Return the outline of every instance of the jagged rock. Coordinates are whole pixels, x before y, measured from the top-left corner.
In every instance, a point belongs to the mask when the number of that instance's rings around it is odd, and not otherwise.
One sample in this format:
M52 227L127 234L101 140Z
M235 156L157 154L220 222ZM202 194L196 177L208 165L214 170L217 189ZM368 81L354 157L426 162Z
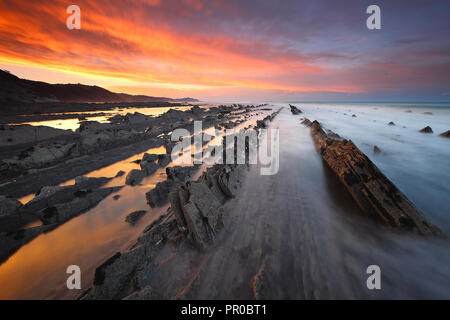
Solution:
M98 188L106 183L111 180L111 178L101 177L93 177L79 176L75 178L75 186L79 189L94 189Z
M302 111L293 105L289 104L291 111L292 114L297 115L302 113Z
M161 154L163 155L158 155L158 165L161 167L167 166L171 161L170 155L169 155Z
M139 210L131 213L126 216L125 221L131 224L131 225L135 225L147 212L146 210Z
M120 189L120 187L115 187L111 188L107 188L99 189L95 191L88 192L84 192L83 194L69 202L57 204L53 206L48 207L40 212L40 217L42 222L47 225L50 224L60 224L84 212L98 204L102 200L111 193L116 191Z
M0 217L8 216L14 214L22 205L17 199L7 198L6 196L0 195Z
M158 244L175 235L178 231L177 225L175 219L156 226L142 235L139 240L140 245L127 252L122 254L119 252L110 258L96 269L94 279L94 287L79 298L82 299L123 299L140 291L147 286L141 284L140 277L136 277L136 273L140 270L144 270L152 263L154 253L157 249Z
M340 139L341 137L336 133L330 130L327 130L327 132L328 136L333 138Z
M96 189L111 179L109 178L89 178L80 176L80 177L75 178L76 183L74 185L64 186L43 186L36 196L27 203L18 209L18 214L7 219L2 219L0 222L0 231L9 231L14 230L27 223L39 218L41 210L61 204L70 202L78 197L83 197L86 193Z
M446 138L450 138L450 130L447 131L442 133L439 135Z
M215 197L207 185L201 182L192 182L188 184L189 199L182 207L183 214L189 231L196 243L203 249L213 242L218 232L222 225L222 219L223 209L220 202Z
M22 246L27 243L34 239L42 233L49 231L55 228L55 225L45 225L24 229L19 230L12 232L5 233L0 233L0 244L1 242L0 251L0 263L4 261Z
M377 146L375 145L373 148L374 153L381 153L381 149Z
M199 167L198 165L193 165L195 166L181 166L167 167L166 170L166 174L169 180L170 179L175 180L179 180L183 182L193 174Z
M408 199L395 186L390 180L386 178L367 156L358 149L351 141L343 139L336 139L329 137L317 121L314 121L311 130L315 145L320 155L350 193L358 205L367 215L376 219L386 225L395 228L407 231L411 231L423 235L432 235L441 237L445 237L441 230L427 221Z
M52 163L65 158L71 154L75 150L77 146L75 143L71 143L61 144L56 142L48 145L40 144L30 148L24 151L19 155L12 158L3 160L3 162L10 165L14 165L23 168L27 168L41 167Z
M127 174L125 183L128 185L135 185L140 183L145 176L145 172L143 170L133 169Z
M34 198L29 201L25 206L28 209L32 211L37 211L49 206L52 206L56 204L70 201L75 198L74 194L78 189L73 186L43 186Z
M158 156L157 154L153 154L145 153L143 156L142 161L145 161L151 163L149 162L154 162L158 160Z
M125 172L121 170L119 171L118 171L115 177L120 177L124 175L125 173Z
M393 126L396 124L392 121L387 124Z
M204 110L198 106L195 106L191 108L190 111L192 113L196 115L202 115L204 112Z
M142 169L143 172L144 170L145 175L149 175L155 172L159 167L156 163L152 162L150 162L142 161L140 165Z
M96 189L103 185L107 182L111 180L111 178L92 178L83 176L79 176L75 178L75 184L72 186L48 186L42 187L35 197L28 202L25 206L28 209L37 211L46 207L52 206L56 204L66 202L71 200L76 197L76 192L85 189L90 189L88 190Z
M266 122L263 120L257 120L256 123L256 128L266 128L267 126Z
M256 121L256 125L255 129L262 129L267 128L268 125L270 121L272 121L275 117L283 108L282 107L275 112L274 112L270 115L266 116L263 120L258 120Z
M78 130L80 133L83 132L90 130L90 131L99 130L111 129L112 128L111 124L105 123L101 123L97 121L84 121L82 122L81 122L79 127Z
M167 219L167 216L163 215L154 222L147 227L145 229L143 233L138 240L137 245L154 245L166 240L169 239L170 235L177 234L179 230L178 225L176 221L172 219Z
M207 170L196 182L189 182L172 190L169 195L172 210L179 226L188 230L191 237L199 247L204 248L211 244L222 226L222 219L223 211L222 204L227 197L233 196L240 184L240 180L244 171L244 165L215 165Z
M221 171L222 166L218 165L208 168L203 174L200 178L201 180L205 181L205 182L211 190L215 197L222 203L226 200L227 196L222 190L219 184L218 179L220 174L222 170Z
M427 126L425 127L418 132L425 133L433 133L433 131L431 127L429 126Z
M220 187L224 194L229 197L234 197L242 181L242 177L244 170L244 165L237 165L233 167L229 166L224 166L218 176L217 180Z
M169 193L172 182L166 180L158 183L157 184L153 189L146 193L146 195L147 203L152 207L156 207L162 205L167 202L168 198L168 193Z
M172 212L173 212L178 225L182 228L186 228L187 224L183 214L182 207L186 202L188 197L188 193L184 186L179 187L181 188L175 188L174 190L170 191L168 197L170 204Z
M312 123L308 118L304 118L304 121L303 119L302 124L304 124L306 126L311 127Z
M47 126L35 126L27 124L17 125L12 125L2 124L0 127L1 134L0 135L0 146L9 146L19 144L31 143L35 143L52 138L59 136L65 135L66 136L70 135L74 135L74 132L70 130L63 130L54 128Z

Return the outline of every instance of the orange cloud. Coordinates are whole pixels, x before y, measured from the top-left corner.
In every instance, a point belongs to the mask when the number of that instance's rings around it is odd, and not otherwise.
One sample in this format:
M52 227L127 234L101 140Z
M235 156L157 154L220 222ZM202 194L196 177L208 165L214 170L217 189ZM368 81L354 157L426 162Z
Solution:
M147 12L158 14L163 2L158 0L146 1L79 1L82 17L82 30L67 30L65 23L67 2L62 0L33 2L4 0L0 5L0 61L4 64L17 65L42 69L42 79L53 82L58 79L46 79L44 70L55 70L77 75L99 79L98 85L108 85L108 81L116 83L115 87L132 88L139 93L147 93L149 87L166 88L172 89L178 85L182 88L196 90L211 88L236 87L303 92L316 91L343 92L359 92L357 86L313 84L304 79L310 76L319 75L325 71L318 63L286 47L242 34L213 34L198 32L189 32L189 24L184 31L172 27L172 20L160 19L156 21L148 18ZM177 13L202 11L207 14L212 12L201 0L182 0L179 8L173 7L172 19L177 19Z

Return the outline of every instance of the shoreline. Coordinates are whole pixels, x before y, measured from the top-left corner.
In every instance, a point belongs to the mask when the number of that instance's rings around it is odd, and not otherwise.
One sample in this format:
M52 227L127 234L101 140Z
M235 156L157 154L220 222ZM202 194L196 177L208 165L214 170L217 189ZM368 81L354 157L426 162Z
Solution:
M148 262L152 264L153 262L153 258L157 259L162 259L169 258L165 255L175 248L178 253L180 257L175 259L174 261L177 261L183 257L188 260L192 262L193 257L196 257L196 259L207 259L205 262L202 262L199 269L192 270L188 269L184 271L186 272L189 270L189 277L193 277L195 278L190 278L194 284L198 282L200 286L207 286L205 287L215 286L211 281L202 280L202 277L211 277L210 271L207 270L211 267L206 267L207 264L211 264L213 260L207 263L208 258L216 255L215 250L218 249L217 254L221 253L227 252L230 248L226 246L222 248L221 246L222 242L227 243L236 236L232 236L229 240L228 237L230 236L230 232L233 233L230 229L232 225L238 228L236 224L240 219L244 219L243 217L239 217L238 212L244 213L244 216L248 216L254 214L254 210L257 208L250 209L248 208L244 210L242 206L257 206L257 204L252 202L254 195L251 195L254 189L263 188L260 192L263 193L268 193L268 199L262 202L266 202L269 200L273 201L280 205L286 206L291 201L300 202L295 205L295 210L298 210L299 215L307 215L301 219L311 219L309 211L313 210L321 210L321 213L328 215L333 211L329 208L342 208L337 211L343 211L345 219L349 219L349 212L353 212L356 220L359 221L358 215L357 213L359 209L354 207L357 207L349 195L346 195L347 203L343 203L346 202L338 199L340 198L345 197L342 192L342 185L338 185L335 177L329 177L325 179L330 179L334 182L328 181L322 186L329 189L323 192L319 197L312 192L305 188L305 184L303 183L295 182L295 180L290 180L294 177L288 178L290 173L285 170L297 170L299 169L294 169L296 165L302 167L306 165L301 162L295 162L298 160L297 158L302 159L310 166L306 171L317 171L317 174L323 175L323 173L319 172L325 169L321 169L315 167L321 163L317 161L318 153L313 149L314 153L311 153L311 149L308 149L308 152L303 153L299 152L304 148L302 145L297 145L298 141L292 144L297 139L302 139L302 141L308 145L308 148L314 147L312 143L312 137L310 137L310 133L305 137L305 132L309 132L309 129L300 129L299 126L304 127L300 122L299 119L302 115L298 117L294 115L286 115L286 110L280 114L281 119L275 118L275 122L269 126L274 127L281 128L286 124L292 127L294 127L302 132L301 137L287 136L285 131L283 139L286 139L286 144L291 144L297 148L301 149L296 151L296 158L285 158L287 159L281 161L289 161L290 165L287 169L283 167L283 171L282 176L271 180L277 184L277 188L280 188L280 195L278 200L272 193L271 195L269 189L264 189L263 187L267 184L267 180L262 179L252 175L250 175L250 180L251 182L247 181L247 178L241 181L246 186L244 190L248 197L249 203L245 203L243 196L239 192L231 201L224 205L223 209L224 223L224 230L216 232L218 236L217 245L213 244L210 249L202 250L195 249L192 245L192 240L189 240L189 237L184 236L180 235L179 230L188 229L185 225L180 225L179 222L176 222L176 215L172 214L167 215L167 213L161 213L163 218L159 220L151 218L151 223L146 226L141 226L144 230L140 237L142 237L138 241L138 245L131 246L131 251L123 251L119 259L115 258L114 260L121 261L115 263L119 263L119 269L126 273L127 272L123 270L129 270L130 266L137 262L147 264ZM122 142L117 145L112 143L108 148L106 144L102 148L106 148L102 153L96 154L95 150L102 144L96 145L91 154L87 153L87 154L81 157L67 158L62 158L58 165L56 163L56 167L52 167L45 169L41 172L38 171L33 173L28 178L25 176L21 178L20 177L15 181L13 185L7 186L5 189L5 185L0 186L0 190L7 190L9 189L12 195L18 195L20 190L25 190L24 188L34 189L33 184L34 182L34 186L41 185L43 182L36 178L40 176L48 181L50 185L53 185L69 180L69 179L84 173L90 172L95 168L91 165L96 165L95 169L103 167L108 164L112 163L116 163L122 159L129 157L131 154L135 154L146 151L150 147L156 147L160 145L165 146L167 152L173 148L173 144L169 142L168 137L168 133L174 129L178 127L182 128L186 127L189 128L189 124L193 120L189 119L187 122L181 119L192 118L198 112L198 117L204 120L209 119L211 125L204 125L204 128L210 127L211 128L231 128L237 125L244 125L246 120L254 119L251 121L255 121L255 115L260 115L267 111L272 110L271 113L279 108L272 106L262 105L260 106L238 106L237 108L233 107L220 107L214 110L208 112L203 110L194 109L194 111L172 111L167 113L169 114L158 119L160 126L160 130L154 131L152 135L146 136L146 138L141 141L137 142L132 139L125 145L121 146L119 145L124 143ZM270 254L266 255L260 256L254 261L254 266L256 270L253 270L253 262L252 267L245 271L245 272L251 280L248 281L253 284L249 286L254 291L247 293L250 295L238 296L233 296L236 298L258 298L277 297L277 285L273 283L267 279L267 274L275 271L273 270L271 271L271 268L277 268L276 264ZM175 266L171 267L168 267L167 270L162 273L158 276L160 278L153 278L151 281L140 287L138 291L132 292L123 297L129 299L133 298L154 297L152 298L161 297L176 297L180 298L184 297L197 298L201 297L210 298L204 295L204 291L197 289L196 290L196 286L190 286L186 287L186 283L183 287L187 288L182 294L181 291L175 292L172 294L167 295L167 293L162 294L155 289L150 290L147 286L151 284L151 288L152 287L158 288L158 283L160 284L166 281L172 281L165 272L170 273L170 270L174 271L183 272L182 270L178 270ZM167 199L162 199L155 198L155 196L160 197L165 191L163 193L154 191L153 193L149 192L147 193L151 195L146 197L143 195L140 196L145 199L143 201L148 201L153 204L151 205L146 205L146 210L150 210L150 212L154 212L153 211L152 205L157 209L159 210L161 205L165 206ZM119 128L130 130L135 130L139 128L139 130L144 130L149 124L146 119L143 123L139 122L130 125L128 122L128 124L122 123L122 119L131 119L121 116L116 118L119 124ZM284 224L279 225L272 220L269 222L262 217L258 218L254 215L251 219L259 219L254 221L250 220L246 222L253 226L253 223L260 224L268 224L270 226L289 229L289 226L284 223L288 223L284 220L279 222ZM106 131L112 129L111 125L105 124L97 124L88 124L85 129L89 132L90 129L92 132L99 131ZM59 215L63 214L64 210L66 210L64 204L57 198L51 201L57 201L53 203L48 202L50 198L45 201L47 201L46 207L56 207L57 213ZM290 193L289 187L293 187L293 190L298 190L299 187L302 192L299 194L306 193L309 197L313 197L312 200L294 199L296 193L288 196L282 192ZM137 170L139 171L145 172L144 175L149 174L152 176L155 169L152 166L146 167L147 165L143 157L136 165L141 168ZM152 259L151 259L146 262L141 260L140 258L135 261L131 257L136 255L136 253L130 254L135 250L139 250L135 252L143 250L151 255ZM321 209L322 204L317 202L317 198L323 197L323 200L330 196L330 192L331 194L335 193L340 194L336 199L332 199L324 200L326 204L329 203L328 206ZM373 224L369 221L363 221L362 225L368 224L370 229L374 231L371 232L380 232L381 234L385 234L384 230L375 224ZM306 181L316 181L312 186L313 189L318 187L325 182L318 182L315 176L310 177L309 178L307 174L308 180ZM253 232L257 232L257 237L268 237L264 228L262 229L257 229ZM283 215L289 215L285 218L294 219L299 219L295 216L290 216L296 211L289 211L286 207L286 212L283 211ZM25 236L25 241L34 241L35 237L39 237L40 232L36 234L32 234ZM269 125L269 123L265 123L265 121L256 120L256 126L262 128ZM94 192L98 192L95 190L102 190L102 188L107 188L111 186L116 186L117 182L112 185L107 182L104 186L99 189L96 187L91 188ZM96 284L102 283L102 285L107 282L109 286L112 285L109 281L117 281L116 277L112 277L114 280L100 281L97 276ZM49 180L48 177L51 177L51 174L56 174L60 170L61 176L56 180ZM49 227L48 219L54 219L49 216L44 216L47 220L42 231L42 232L46 232ZM156 185L146 190L166 190L164 189L160 189L164 186L157 183ZM280 180L285 179L291 183L283 187L279 186ZM279 248L274 248L270 249L275 251L282 250L292 250L282 246L290 245L286 243ZM248 245L253 246L259 243L248 242L249 238L245 240L245 234L242 235L244 242ZM106 195L108 199L103 202L112 202L111 197L115 194L117 190L116 190L110 195ZM101 271L106 277L110 276L104 267L100 267L99 271L100 270L105 269L105 270ZM263 208L260 208L264 214L272 215L271 210L267 211ZM167 119L169 121L166 123L177 124L175 125L163 125L163 119ZM277 234L279 232L284 232L280 228L275 234L269 233L273 235L271 236L280 237ZM142 207L136 207L134 211L142 213ZM144 218L139 218L143 221L148 221L149 218L145 218L149 213L144 214ZM67 167L70 163L71 168L72 166L71 172L65 172ZM117 179L124 179L119 181L125 181L125 175L128 181L128 175L124 174L123 178L114 178ZM312 232L305 229L303 231L310 235L312 237L316 237L312 234L309 233ZM174 284L174 288L177 287L181 290L180 283ZM164 164L158 167L161 169L155 172L159 172L164 169ZM85 215L81 212L73 216L71 221L73 221L78 214ZM301 227L300 222L295 222L296 227ZM295 175L306 175L300 171ZM289 199L288 203L283 203L283 199ZM400 239L405 238L405 235L399 234ZM298 245L306 240L298 239L294 241L301 241ZM322 297L328 296L323 293L317 296ZM97 161L103 157L106 162ZM235 176L240 180L241 173ZM269 243L264 246L270 247L273 245ZM90 269L94 270L95 266L90 265ZM225 297L230 297L231 292L228 292L228 295L225 295ZM121 201L121 199L124 199L124 195L116 201ZM266 207L270 208L270 203L266 203ZM110 261L107 265L114 265L114 263ZM309 223L315 224L318 222L309 221ZM136 249L142 246L147 249ZM271 289L260 289L266 286ZM129 212L122 212L129 214L132 210L126 210ZM73 170L77 168L77 167L83 171ZM2 267L0 264L0 276L1 274ZM385 236L390 238L389 232ZM234 243L234 245L240 247L241 245ZM51 233L54 227L51 227L52 229L48 231ZM245 228L244 230L241 226L241 232L244 232ZM65 226L64 221L60 226ZM295 261L298 257L292 257ZM224 292L226 292L226 288L222 288ZM317 227L317 228L321 228L320 223ZM231 269L235 268L234 264L232 267L230 266ZM243 250L246 252L243 247L239 250ZM145 177L143 177L144 181L147 181ZM211 177L206 180L211 181ZM170 207L174 207L173 202ZM145 258L145 253L141 256ZM289 284L285 283L285 285L289 287ZM249 116L249 114L253 114L253 116ZM144 182L144 186L148 184ZM261 184L260 188L257 184ZM63 200L67 202L67 198ZM232 205L233 209L229 209ZM252 229L248 229L253 233ZM148 239L149 243L144 239ZM44 207L38 210L45 209ZM233 219L238 219L234 222ZM219 296L211 296L214 297L221 297ZM137 185L139 188L139 181ZM92 276L91 280L95 278ZM218 290L218 288L211 290ZM56 170L59 166L60 169ZM277 209L273 214L278 211ZM201 274L200 278L197 277ZM16 191L13 191L14 187ZM226 193L230 195L230 192ZM317 206L319 208L313 208ZM178 221L183 221L179 219L178 219ZM292 229L290 232L294 232ZM163 253L157 253L161 251ZM244 283L240 284L244 286ZM108 178L113 178L113 176ZM245 219L250 219L249 217ZM255 271L254 274L251 273ZM88 163L92 163L89 165ZM151 201L148 199L152 199ZM340 202L340 204L336 203ZM275 240L278 242L279 240ZM294 252L291 254L295 254ZM94 125L91 127L89 126ZM290 236L294 237L293 235ZM206 275L210 274L209 276ZM132 276L135 277L136 275ZM82 191L85 192L85 190ZM316 198L316 200L313 199ZM180 215L177 216L180 217ZM257 250L257 248L254 249ZM8 263L8 261L5 262Z

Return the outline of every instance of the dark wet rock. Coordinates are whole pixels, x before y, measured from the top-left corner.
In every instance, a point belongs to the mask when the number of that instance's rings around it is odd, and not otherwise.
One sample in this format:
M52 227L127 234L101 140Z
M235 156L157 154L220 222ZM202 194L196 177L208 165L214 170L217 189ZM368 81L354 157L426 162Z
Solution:
M242 181L242 176L245 169L243 165L238 165L236 166L224 166L218 176L217 180L220 187L223 193L228 197L234 197L236 194Z
M3 217L11 215L16 213L16 211L23 205L16 199L8 198L5 196L1 195L0 198L0 218Z
M352 114L352 117L356 117L356 115L354 114Z
M412 113L412 111L411 110L407 110L404 112L408 113Z
M138 239L137 245L156 245L160 243L169 239L171 235L178 234L179 232L179 228L177 223L173 218L169 218L165 215L163 215L154 222L149 225L144 231L142 235Z
M152 266L154 253L158 250L159 244L174 236L179 232L176 221L172 220L165 223L160 224L149 230L142 235L139 241L140 245L125 253L117 253L96 269L94 279L94 286L79 298L84 300L93 299L97 300L102 299L121 299L142 296L147 285L143 284L144 279L138 270L144 270Z
M125 221L131 224L131 225L135 225L147 212L146 210L140 210L132 212L126 216Z
M375 145L373 148L374 153L381 153L381 149L377 146Z
M114 195L113 198L113 200L117 200L122 196L120 195Z
M214 195L219 201L219 202L224 203L224 202L228 197L223 191L220 186L218 180L220 175L222 171L222 166L218 165L209 168L204 172L200 178L200 179L206 183L211 190Z
M256 127L259 128L266 128L267 126L266 122L263 120L257 120L256 123Z
M111 178L101 177L93 177L79 176L75 178L75 185L77 189L95 189L105 184L111 180Z
M304 118L302 121L302 125L303 124L306 126L310 127L312 124L312 123L308 118Z
M145 161L144 160L141 164L142 171L144 171L147 176L154 173L159 167L156 163L152 162L149 163Z
M189 111L194 114L197 115L202 115L204 112L204 110L198 106L193 106L195 107L192 107Z
M434 113L430 112L425 112L422 114L427 115L431 115Z
M43 186L36 196L27 203L25 207L31 210L37 211L49 206L52 206L56 204L70 201L76 197L74 193L78 190L73 186Z
M441 137L450 138L450 130L447 131L440 134Z
M290 104L289 103L290 109L292 114L297 115L302 113L302 111L295 106Z
M161 267L161 255L155 255L164 252L172 255L174 249L182 248L192 250L192 246L187 240L191 240L200 248L204 248L212 244L223 226L224 202L229 198L219 184L219 176L229 195L237 192L234 185L239 186L243 175L232 172L245 172L246 165L227 165L217 164L207 169L195 182L191 181L182 184L181 179L187 178L190 170L196 170L196 168L188 169L181 167L167 168L167 180L160 183L146 194L147 200L151 205L169 200L171 206L168 210L166 215L162 215L148 226L131 250L125 253L118 253L109 259L96 270L93 287L80 298L85 299L142 299L146 297L157 298L162 297L159 292L154 291L151 278L154 270ZM171 293L170 297L180 297ZM276 114L275 112L268 120L273 118ZM166 289L163 294L167 294Z
M155 187L148 192L146 194L147 203L152 207L155 207L160 206L166 203L168 199L168 194L173 183L170 181L165 181L159 182Z
M10 125L2 124L0 127L1 134L0 135L0 146L9 146L19 144L34 143L53 138L60 136L73 136L74 132L70 130L63 130L50 127L46 126L33 126L28 124L16 125Z
M222 218L223 214L223 209L222 205L227 198L235 196L242 182L245 165L215 165L202 174L195 183L191 181L172 190L169 196L172 211L178 224L181 229L187 229L188 233L195 244L201 248L205 248L212 244L223 224Z
M44 143L36 145L9 159L4 159L3 162L8 165L12 166L11 165L26 169L40 167L48 165L64 159L68 157L72 152L76 151L77 145L74 143L66 143L64 144L56 142L51 143Z
M186 221L187 227L197 245L198 245L203 249L213 242L217 233L222 226L222 221L223 209L220 202L216 199L205 183L192 182L187 185L189 196L188 200L182 207L183 214Z
M40 191L36 195L36 196L25 205L24 208L30 211L38 211L46 207L50 207L61 203L68 202L72 200L77 196L77 192L84 190L91 190L96 189L100 187L112 179L101 177L99 178L79 176L75 178L75 184L67 186L46 186L42 187Z
M145 153L143 156L142 161L145 162L143 161L150 163L150 162L154 162L158 160L158 156L157 154L153 154Z
M158 165L161 167L167 166L171 161L171 159L170 155L161 154L163 155L158 155Z
M327 130L327 132L328 136L336 139L340 139L341 137L336 133L330 130Z
M124 123L131 123L131 124L147 122L151 121L153 118L154 117L148 116L138 112L133 112L135 113L127 113L126 115L122 116L121 122Z
M143 170L133 169L127 174L125 183L128 185L135 185L139 184L146 175L144 171Z
M170 204L171 211L172 211L179 227L182 228L187 228L187 223L184 217L183 210L182 208L187 201L189 195L187 191L184 186L180 186L179 188L175 188L174 190L170 191L168 197Z
M427 126L425 127L418 132L425 133L433 133L433 131L431 127L429 126Z
M113 128L111 124L107 123L101 123L97 121L84 121L82 122L81 122L79 127L78 130L80 132L91 131L100 130L109 129Z
M17 208L16 214L0 217L0 232L12 232L32 221L40 218L40 214L41 210L61 204L69 202L77 198L86 196L85 194L99 187L111 179L107 178L93 178L77 177L75 185L67 186L48 186L42 187L35 197L26 204Z
M364 213L387 226L424 235L432 235L440 237L445 237L444 233L425 219L422 215L406 197L390 180L386 178L370 159L355 146L351 140L340 140L329 137L318 122L314 120L311 130L315 145L320 155L350 193Z
M180 166L168 167L166 168L166 172L168 179L175 180L179 180L183 182L187 180L190 177L197 171L199 167L198 165L193 165L195 166Z
M121 170L119 171L118 171L115 177L120 177L124 175L125 173L125 172Z
M41 234L54 229L57 225L45 225L41 226L25 229L18 230L13 232L4 232L0 233L0 263L4 261L16 251L23 245L29 242Z
M257 120L256 123L256 129L263 129L268 127L269 122L273 120L278 113L283 109L281 108L279 109L271 114L271 115L266 116L263 120Z
M111 188L106 188L95 190L96 191L87 192L82 196L76 198L69 202L57 204L53 206L46 208L39 213L41 221L46 225L51 224L60 224L96 206L99 202L112 193L116 191L120 190L120 187L115 187Z
M392 121L388 123L388 125L395 126L395 123Z

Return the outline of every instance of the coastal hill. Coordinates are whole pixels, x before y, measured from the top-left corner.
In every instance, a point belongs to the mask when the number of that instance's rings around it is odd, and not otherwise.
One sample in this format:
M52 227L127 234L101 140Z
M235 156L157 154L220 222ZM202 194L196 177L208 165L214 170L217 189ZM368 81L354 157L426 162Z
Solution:
M97 86L92 86L80 84L52 84L44 82L22 79L4 70L0 70L0 102L19 103L52 102L104 103L131 102L169 102L174 103L181 102L188 103L197 102L197 99L189 98L174 99L165 97L157 97L142 95L131 95L123 93L116 93Z

